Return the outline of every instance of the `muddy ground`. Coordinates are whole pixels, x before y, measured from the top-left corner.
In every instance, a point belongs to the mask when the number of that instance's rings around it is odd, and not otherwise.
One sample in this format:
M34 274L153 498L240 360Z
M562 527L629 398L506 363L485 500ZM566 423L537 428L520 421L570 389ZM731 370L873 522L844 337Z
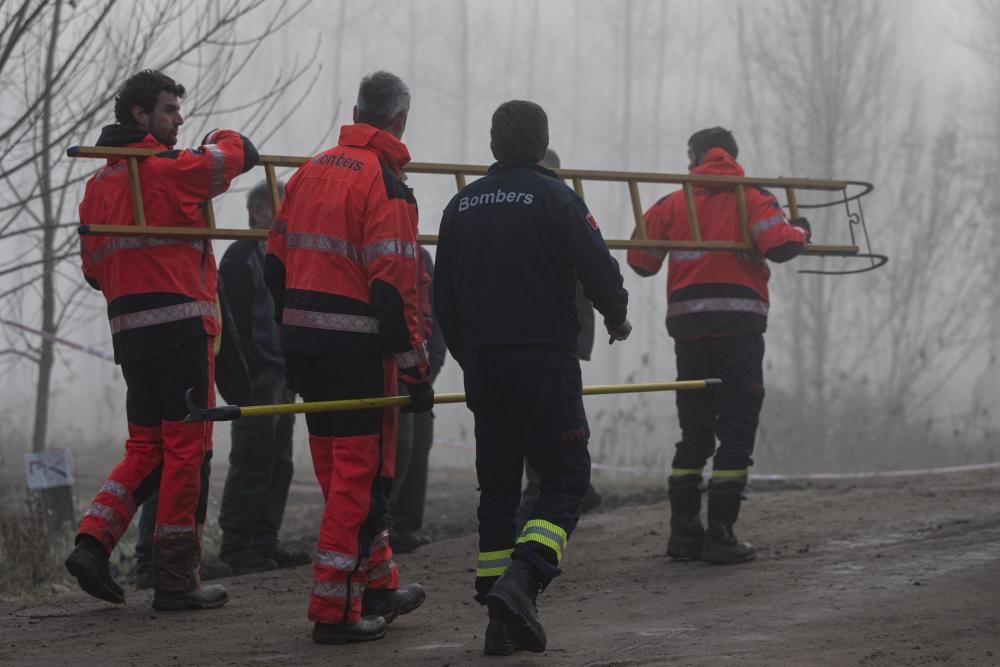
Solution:
M232 599L223 610L163 614L150 608L151 592L129 590L127 606L108 605L69 588L40 596L9 598L0 603L0 663L26 665L322 665L463 665L484 663L518 665L1000 665L1000 473L983 472L852 481L756 483L738 528L761 550L757 563L729 567L667 561L664 493L659 481L605 480L606 506L583 519L568 548L563 574L541 598L540 609L550 640L546 654L484 659L481 654L485 614L470 598L477 541L472 535L475 494L471 472L435 471L427 522L440 541L398 558L404 581L422 581L429 593L424 608L394 623L384 641L343 647L313 645L305 612L310 575L309 567L224 580ZM286 532L291 537L308 537L318 514L319 493L301 474L294 485ZM97 486L97 477L81 483Z

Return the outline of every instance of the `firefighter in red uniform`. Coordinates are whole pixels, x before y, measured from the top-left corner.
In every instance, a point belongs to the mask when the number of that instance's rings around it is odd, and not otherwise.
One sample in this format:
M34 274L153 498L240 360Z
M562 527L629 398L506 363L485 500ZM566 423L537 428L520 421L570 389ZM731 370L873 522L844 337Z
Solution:
M682 436L676 447L669 484L671 517L667 555L676 560L700 559L719 564L748 562L756 555L751 545L739 542L733 533L747 479L764 392L763 367L769 272L766 260L784 262L798 255L810 238L809 224L803 217L789 223L776 199L764 189L745 188L750 232L756 252L669 251L667 329L675 341L678 380L718 377L724 381L720 388L676 394ZM735 188L710 184L695 184L695 209L704 241L741 241L743 237ZM730 131L717 127L696 132L687 143L691 175L744 176L743 168L736 162L738 147ZM691 240L684 195L680 190L660 200L644 214L649 240ZM628 263L639 275L650 276L659 271L667 252L647 249L629 249ZM702 473L707 460L713 457L713 472L708 487L708 529L700 519Z
M109 574L108 559L140 504L156 489L160 490L154 542L154 608L161 610L219 607L228 600L223 586L199 584L200 534L204 521L207 495L200 478L211 452L211 424L186 422L185 390L193 386L198 403L210 405L213 399L213 342L220 329L216 314L217 273L211 245L208 240L88 235L81 237L84 278L107 298L114 353L127 385L126 409L129 433L123 460L116 466L86 512L66 567L88 594L111 602L124 603L124 592ZM159 149L159 153L138 162L147 226L206 227L200 206L227 189L232 179L254 166L259 158L252 143L234 130L215 130L197 150L173 150L182 120L179 107L185 88L160 72L145 70L128 79L115 99L116 124L103 127L98 146ZM80 210L81 224L135 225L125 159L112 159L88 181Z
M308 401L396 395L397 371L408 387L413 412L427 412L433 405L425 344L421 335L417 290L416 201L399 176L410 155L402 141L410 100L408 88L396 75L379 71L361 80L353 124L342 127L338 145L308 160L289 180L284 201L268 238L265 274L282 325L281 340L291 386ZM321 644L381 639L389 621L418 607L426 597L419 583L401 587L388 539L387 500L395 467L395 410L369 409L306 415L314 469L326 502L320 530L308 616L314 623L313 640Z

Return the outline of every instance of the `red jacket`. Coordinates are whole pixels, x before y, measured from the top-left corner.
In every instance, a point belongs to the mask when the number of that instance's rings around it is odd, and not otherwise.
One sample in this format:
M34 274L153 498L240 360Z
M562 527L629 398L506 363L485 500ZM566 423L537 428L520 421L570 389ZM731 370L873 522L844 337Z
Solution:
M174 239L150 237L114 237L88 234L81 237L83 274L90 284L103 292L107 302L116 362L122 363L154 356L200 335L217 336L219 329L216 311L217 271L210 241L199 239ZM218 130L210 134L202 147L192 150L170 150L145 131L118 125L105 126L97 145L162 149L161 153L139 160L140 183L147 226L206 227L200 205L228 189L231 179L255 166L258 154L251 142L233 130ZM135 225L125 159L109 159L106 165L88 180L79 210L81 225Z
M342 127L339 144L304 163L288 182L284 199L268 238L265 275L282 322L282 346L286 352L316 354L394 353L398 369L411 369L402 379L409 381L426 381L427 357L422 331L418 287L417 208L412 192L400 179L400 169L411 159L405 145L390 134L364 123Z
M771 273L764 258L782 262L798 255L808 239L808 229L789 224L778 201L766 190L749 186L745 188L751 238L756 248L755 252L673 250L669 252L667 329L671 336L682 339L764 332L769 305L767 284ZM735 188L711 184L695 185L694 198L702 240L742 242L743 238ZM666 196L651 207L644 216L649 240L691 240L683 190ZM714 148L707 152L701 164L691 169L691 173L718 176L744 176L743 168L725 150ZM648 276L658 272L667 254L664 249L629 249L628 264L640 275Z

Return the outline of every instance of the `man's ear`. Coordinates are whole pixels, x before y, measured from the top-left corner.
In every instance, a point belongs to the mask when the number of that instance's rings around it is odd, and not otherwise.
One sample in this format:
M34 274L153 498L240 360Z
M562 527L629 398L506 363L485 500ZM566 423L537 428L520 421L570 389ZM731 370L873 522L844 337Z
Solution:
M393 120L391 126L391 130L397 137L401 138L405 130L409 113L405 111L399 113Z
M131 116L140 129L148 129L148 112L140 105L137 104L132 106L131 111Z
M359 122L358 119L358 108L356 105L353 107L353 111L352 118L354 123L356 124Z

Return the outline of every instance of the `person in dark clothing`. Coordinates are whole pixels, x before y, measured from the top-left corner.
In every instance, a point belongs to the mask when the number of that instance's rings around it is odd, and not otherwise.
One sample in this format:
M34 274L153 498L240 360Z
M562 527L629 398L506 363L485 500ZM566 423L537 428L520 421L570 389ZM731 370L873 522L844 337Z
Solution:
M429 455L433 440L434 415L432 411L418 413L403 413L399 414L395 477L389 499L389 506L392 519L391 542L396 553L411 552L430 542L430 538L422 530L427 488ZM420 315L427 344L431 384L435 381L446 359L447 349L439 327L433 315L433 292L431 283L434 267L430 252L426 248L420 247L423 264L419 269L418 290L421 309ZM399 392L405 395L407 389L400 385Z
M239 574L306 565L312 561L309 552L281 547L278 538L293 472L292 451L293 414L239 419L231 424L232 444L229 458L230 466L223 493L219 521L223 535L219 558ZM226 401L232 404L256 405L294 402L294 395L285 385L285 370L272 298L264 280L264 240L237 240L227 250L220 264L225 324L218 361L217 384ZM247 194L247 207L250 228L269 230L274 217L271 209L267 182L261 182ZM279 183L279 193L283 197L284 185Z
M745 207L740 205L736 188L707 183L694 188L694 206L703 241L737 241L745 238L739 212L744 207L755 252L670 251L669 255L666 326L675 343L678 380L719 377L723 385L696 392L678 392L676 398L681 430L669 480L671 515L667 555L676 560L698 559L717 564L742 563L755 559L753 546L738 541L733 530L739 511L752 457L758 420L764 397L763 363L770 271L766 261L785 262L800 254L810 237L810 227L804 217L789 222L775 197L761 188L744 187ZM694 133L687 144L691 175L743 176L736 141L729 131L717 126ZM659 200L644 215L649 240L691 240L684 191L677 191ZM640 276L650 276L659 271L667 253L658 249L634 248L628 251L628 263ZM709 458L713 458L713 472L708 487L708 530L700 517L703 470Z
M595 337L595 319L593 306L584 292L582 283L577 282L575 302L579 329L579 334L577 339L576 354L579 360L589 361L592 354ZM518 514L518 526L523 526L530 516L531 511L539 496L541 479L538 473L526 461L525 466L525 475L527 483L522 493ZM599 507L602 502L602 498L591 482L588 486L581 513L586 513ZM560 159L557 153L549 147L540 164L549 169L560 169Z
M463 368L467 403L475 418L477 476L480 488L479 519L479 554L475 585L477 601L489 607L485 654L509 654L520 648L538 653L546 648L546 637L535 608L536 595L560 573L559 565L570 534L577 523L590 478L589 429L583 405L580 370L576 352L578 325L574 298L577 279L603 318L612 340L626 340L632 328L626 317L628 297L617 262L612 258L595 221L580 197L539 163L548 145L548 123L544 110L532 102L512 101L502 104L493 114L490 146L497 160L483 177L460 191L445 208L440 228L434 283L435 312L450 352ZM516 520L525 458L541 477L541 493L523 530L517 533Z

